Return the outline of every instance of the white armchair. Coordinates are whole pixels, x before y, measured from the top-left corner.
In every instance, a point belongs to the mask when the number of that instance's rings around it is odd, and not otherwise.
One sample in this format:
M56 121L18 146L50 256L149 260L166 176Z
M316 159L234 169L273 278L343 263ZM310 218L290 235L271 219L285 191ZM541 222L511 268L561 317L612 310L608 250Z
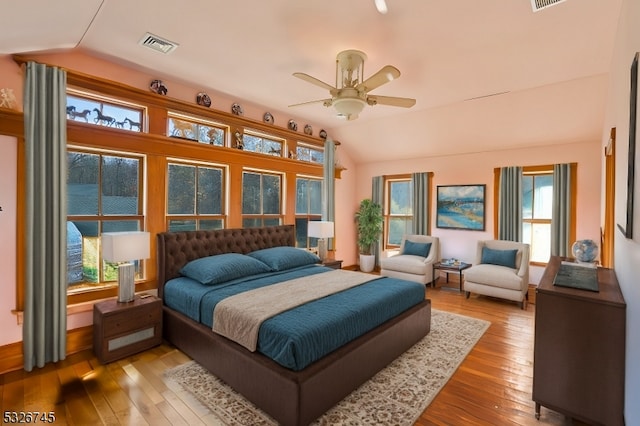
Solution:
M424 284L430 283L433 279L433 271L432 266L440 257L439 237L421 235L405 235L402 240L399 252L400 253L380 260L381 270L380 275L414 281ZM425 244L430 244L428 252L424 257L422 250L426 248Z
M529 244L502 240L478 241L476 257L474 265L464 271L464 287L467 299L471 293L480 294L519 302L522 309L526 309L528 297L529 275Z

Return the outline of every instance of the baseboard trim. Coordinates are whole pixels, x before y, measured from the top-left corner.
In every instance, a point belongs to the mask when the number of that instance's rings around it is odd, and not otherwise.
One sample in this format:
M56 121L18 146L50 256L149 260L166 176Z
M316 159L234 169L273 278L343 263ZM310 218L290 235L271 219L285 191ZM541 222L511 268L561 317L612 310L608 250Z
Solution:
M8 345L0 346L0 374L22 369L24 365L23 348L23 343L20 341ZM67 331L67 356L84 350L91 349L93 344L93 326L91 325Z

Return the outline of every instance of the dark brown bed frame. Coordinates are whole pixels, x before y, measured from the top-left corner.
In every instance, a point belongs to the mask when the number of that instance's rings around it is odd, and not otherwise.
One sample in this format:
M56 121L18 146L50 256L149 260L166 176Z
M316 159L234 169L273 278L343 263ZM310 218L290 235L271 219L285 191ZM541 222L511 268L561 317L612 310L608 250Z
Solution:
M305 425L312 422L430 332L431 306L429 299L424 301L302 370L297 372L285 368L259 353L251 352L236 343L214 333L210 329L167 307L163 306L163 333L166 340L206 368L283 425ZM294 246L295 234L293 224L271 227L161 233L157 235L159 297L163 298L163 286L169 280L179 276L179 269L188 262L201 257L231 252L242 253L278 246Z

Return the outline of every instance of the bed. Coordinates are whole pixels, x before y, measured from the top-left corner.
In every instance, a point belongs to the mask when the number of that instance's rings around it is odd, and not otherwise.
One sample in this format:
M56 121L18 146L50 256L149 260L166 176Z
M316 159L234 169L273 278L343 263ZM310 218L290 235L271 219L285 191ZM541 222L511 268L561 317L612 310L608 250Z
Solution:
M277 247L292 247L295 243L294 227L289 225L271 227L159 233L157 237L158 267L158 295L163 301L163 333L166 340L206 368L283 425L304 425L310 423L342 399L430 332L431 310L430 300L424 298L424 289L419 301L372 329L323 355L316 359L307 359L299 365L284 366L281 360L272 359L258 350L254 351L212 331L210 317L202 323L197 313L182 308L175 298L186 281L183 272L197 260L231 253L255 255ZM315 277L330 276L334 272L318 265L277 272L288 279L299 274L305 275L308 268ZM394 283L401 287L407 285L406 281L383 277L374 277L375 286L393 288ZM270 273L260 274L260 280L273 280ZM370 283L365 283L347 291L360 291Z

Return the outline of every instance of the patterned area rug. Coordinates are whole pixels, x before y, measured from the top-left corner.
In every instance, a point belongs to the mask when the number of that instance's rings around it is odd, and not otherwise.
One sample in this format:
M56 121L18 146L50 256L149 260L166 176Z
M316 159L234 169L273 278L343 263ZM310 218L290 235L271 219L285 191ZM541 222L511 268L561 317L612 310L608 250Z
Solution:
M489 326L490 322L436 310L432 310L431 332L406 352L313 423L315 425L412 425L450 378ZM220 419L220 425L277 425L272 419L198 364L192 361L167 371L165 375L172 390L178 393L190 392Z

